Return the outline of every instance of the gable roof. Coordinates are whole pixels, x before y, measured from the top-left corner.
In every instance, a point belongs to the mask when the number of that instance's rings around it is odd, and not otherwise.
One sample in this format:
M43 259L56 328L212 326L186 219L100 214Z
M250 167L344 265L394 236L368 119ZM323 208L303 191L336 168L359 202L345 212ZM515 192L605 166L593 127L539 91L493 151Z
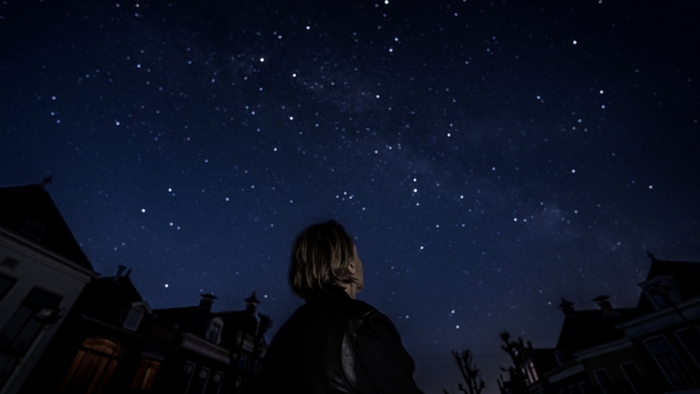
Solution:
M697 285L700 283L700 262L679 261L667 260L661 260L650 254L651 261L651 265L646 279L648 280L661 275L672 275L674 278L683 299L690 298L700 295L700 286Z
M566 357L568 358L572 356L574 352L602 344L620 338L624 336L624 331L616 329L615 325L624 321L637 314L637 310L633 308L620 308L614 310L614 313L601 310L577 310L573 312L565 318L556 347L557 351L564 351Z
M0 188L0 226L27 241L38 244L51 251L68 259L83 268L94 271L93 267L79 245L49 194L42 185L34 184L24 186Z

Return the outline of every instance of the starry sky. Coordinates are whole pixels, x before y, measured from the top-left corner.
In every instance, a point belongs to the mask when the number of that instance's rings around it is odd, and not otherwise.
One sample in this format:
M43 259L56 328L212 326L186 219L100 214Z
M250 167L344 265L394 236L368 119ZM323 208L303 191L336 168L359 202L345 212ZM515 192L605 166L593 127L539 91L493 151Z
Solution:
M668 2L593 0L571 1L327 1L3 0L0 9L0 187L38 183L43 176L54 175L48 189L96 271L112 276L120 263L132 269L133 282L153 308L195 305L201 292L218 295L214 310L243 309L243 300L255 289L262 302L258 309L280 325L302 301L293 297L285 279L291 243L297 232L313 222L336 218L352 233L364 264L366 289L357 297L376 306L394 321L417 364L415 379L426 392L456 391L460 376L449 351L470 348L483 372L488 394L496 392L499 367L509 365L497 334L504 329L541 347L554 347L564 316L557 307L562 295L581 308L596 308L591 298L608 293L614 306L634 306L649 263L647 250L665 259L700 260L700 24L700 5L690 0Z

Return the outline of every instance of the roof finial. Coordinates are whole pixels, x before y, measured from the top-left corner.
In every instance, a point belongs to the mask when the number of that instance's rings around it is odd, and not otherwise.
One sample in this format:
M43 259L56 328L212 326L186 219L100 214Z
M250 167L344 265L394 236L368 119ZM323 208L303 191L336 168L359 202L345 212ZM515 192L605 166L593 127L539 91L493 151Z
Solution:
M53 182L52 181L53 175L48 175L50 176L44 176L39 186L45 189L46 185L47 185Z

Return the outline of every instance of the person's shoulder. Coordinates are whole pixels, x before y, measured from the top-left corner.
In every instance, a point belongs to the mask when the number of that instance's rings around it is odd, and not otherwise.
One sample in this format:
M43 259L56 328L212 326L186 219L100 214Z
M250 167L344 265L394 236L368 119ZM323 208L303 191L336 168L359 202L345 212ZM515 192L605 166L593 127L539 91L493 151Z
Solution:
M355 312L353 314L358 328L358 332L366 333L370 333L370 335L379 335L379 333L389 334L393 336L398 336L398 332L394 323L389 317L371 305L365 302L357 300L354 300L355 302L353 307Z
M349 299L349 304L354 308L359 310L363 310L375 312L380 313L377 309L368 303L364 301L355 299Z

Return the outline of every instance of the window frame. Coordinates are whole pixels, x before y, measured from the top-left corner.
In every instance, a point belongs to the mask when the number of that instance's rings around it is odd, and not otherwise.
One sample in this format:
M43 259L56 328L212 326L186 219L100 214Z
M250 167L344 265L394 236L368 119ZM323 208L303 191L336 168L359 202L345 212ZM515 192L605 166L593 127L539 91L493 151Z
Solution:
M657 336L652 336L643 340L647 350L654 360L657 366L661 371L669 384L673 387L683 387L693 381L685 365L673 346L665 335L655 335ZM663 354L668 354L672 356L669 359L677 362L678 368L676 369L681 377L684 378L684 382L674 382L670 376L668 370L663 366L656 353L653 352L649 344L652 340L662 340L664 344L668 346L669 352Z

